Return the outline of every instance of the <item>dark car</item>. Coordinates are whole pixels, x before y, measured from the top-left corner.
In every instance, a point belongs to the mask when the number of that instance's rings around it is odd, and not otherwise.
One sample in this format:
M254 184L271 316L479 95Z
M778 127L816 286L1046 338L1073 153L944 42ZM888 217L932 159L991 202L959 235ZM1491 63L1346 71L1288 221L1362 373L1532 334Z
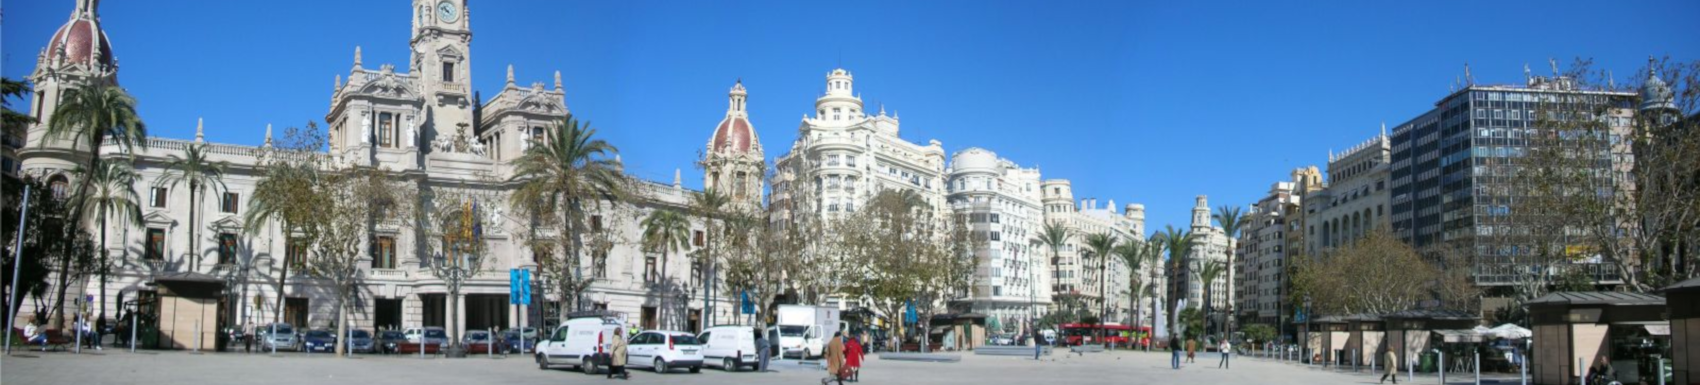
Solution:
M491 335L488 331L480 330L469 330L463 338L462 343L468 354L488 354L500 349L499 342L491 339Z
M323 330L313 330L307 332L304 337L301 350L309 353L317 351L330 352L334 351L336 341L336 337L331 331Z
M513 329L501 333L501 340L502 350L508 353L520 354L532 351L535 347L537 343L537 337L525 335Z
M357 353L372 353L376 351L376 346L372 334L365 330L355 329L349 331L348 349L352 352Z
M397 352L399 344L406 343L406 335L402 331L394 330L386 330L378 333L376 346L378 351L385 354L393 354Z

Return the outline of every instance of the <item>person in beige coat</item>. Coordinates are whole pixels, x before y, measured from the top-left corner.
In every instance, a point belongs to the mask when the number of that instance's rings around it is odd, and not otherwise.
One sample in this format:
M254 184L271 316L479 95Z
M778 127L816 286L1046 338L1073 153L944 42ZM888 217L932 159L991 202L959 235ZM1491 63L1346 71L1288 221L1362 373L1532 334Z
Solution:
M629 374L625 368L627 361L627 343L620 329L616 328L614 331L614 336L609 348L609 371L606 379L613 379L616 373L619 374L622 379L629 380Z
M1398 357L1392 349L1386 349L1383 356L1385 364L1384 374L1378 382L1378 384L1385 381L1390 378L1393 380L1393 384L1397 384L1398 365L1397 364Z
M845 346L841 332L836 332L824 351L823 357L829 373L830 379L835 379L839 385L842 385L844 380L843 371L845 367ZM823 383L827 380L823 379Z

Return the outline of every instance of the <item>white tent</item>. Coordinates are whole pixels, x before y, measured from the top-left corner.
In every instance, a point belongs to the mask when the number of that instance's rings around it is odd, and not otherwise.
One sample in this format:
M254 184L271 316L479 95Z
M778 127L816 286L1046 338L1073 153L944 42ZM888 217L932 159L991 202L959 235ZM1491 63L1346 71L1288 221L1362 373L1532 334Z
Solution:
M1529 329L1521 327L1511 323L1507 323L1487 330L1484 335L1501 338L1512 339L1530 338L1533 332Z

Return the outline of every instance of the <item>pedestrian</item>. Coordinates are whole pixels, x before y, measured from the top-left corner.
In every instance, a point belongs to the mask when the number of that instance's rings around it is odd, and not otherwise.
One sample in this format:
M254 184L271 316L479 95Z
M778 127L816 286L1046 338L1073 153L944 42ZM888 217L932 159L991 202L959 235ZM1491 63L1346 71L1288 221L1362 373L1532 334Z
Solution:
M1177 336L1172 335L1168 343L1168 344L1172 352L1172 357L1171 364L1173 369L1180 369L1182 349L1182 344Z
M755 347L757 348L758 362L757 372L766 372L771 350L771 346L769 346L769 341L766 336L765 328L758 328L757 331Z
M252 347L254 340L254 325L250 319L249 321L245 322L242 330L244 343L244 348L245 352L250 353L252 352Z
M1378 384L1384 382L1390 378L1393 380L1392 383L1397 385L1397 376L1398 372L1397 367L1397 356L1391 348L1387 348L1384 352L1383 356L1385 365L1384 374L1378 382Z
M864 352L863 347L859 341L859 338L852 337L847 340L846 348L845 361L848 368L850 382L859 382L859 371L862 365L862 360Z
M1229 368L1229 362L1232 346L1225 337L1220 344L1219 349L1222 356L1218 367L1225 369Z
M842 332L835 332L832 338L825 349L822 359L826 361L829 376L822 379L822 384L824 385L830 380L835 380L837 384L842 385L845 378L844 374L845 364L845 344L842 336Z
M612 379L617 373L624 380L629 380L629 374L625 368L627 360L627 344L621 330L617 328L614 331L614 336L609 348L609 371L606 379Z
M1188 339L1185 341L1186 359L1186 363L1195 363L1195 353L1197 349L1197 339Z
M101 342L105 335L109 334L109 323L103 312L96 319L95 330L96 350L103 350L103 345Z

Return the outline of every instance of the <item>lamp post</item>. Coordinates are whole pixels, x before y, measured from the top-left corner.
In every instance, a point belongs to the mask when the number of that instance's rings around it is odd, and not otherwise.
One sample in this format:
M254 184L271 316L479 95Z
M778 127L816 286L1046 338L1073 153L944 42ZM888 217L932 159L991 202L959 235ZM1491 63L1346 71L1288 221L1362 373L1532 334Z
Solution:
M460 317L458 307L463 284L480 272L482 257L485 251L481 220L476 203L464 202L460 206L459 215L458 221L446 221L442 229L441 244L432 257L431 272L446 284L448 291L447 307L449 312L447 333L449 341L445 357L464 357L464 347L460 345L457 321ZM423 336L421 342L421 351L425 350Z

